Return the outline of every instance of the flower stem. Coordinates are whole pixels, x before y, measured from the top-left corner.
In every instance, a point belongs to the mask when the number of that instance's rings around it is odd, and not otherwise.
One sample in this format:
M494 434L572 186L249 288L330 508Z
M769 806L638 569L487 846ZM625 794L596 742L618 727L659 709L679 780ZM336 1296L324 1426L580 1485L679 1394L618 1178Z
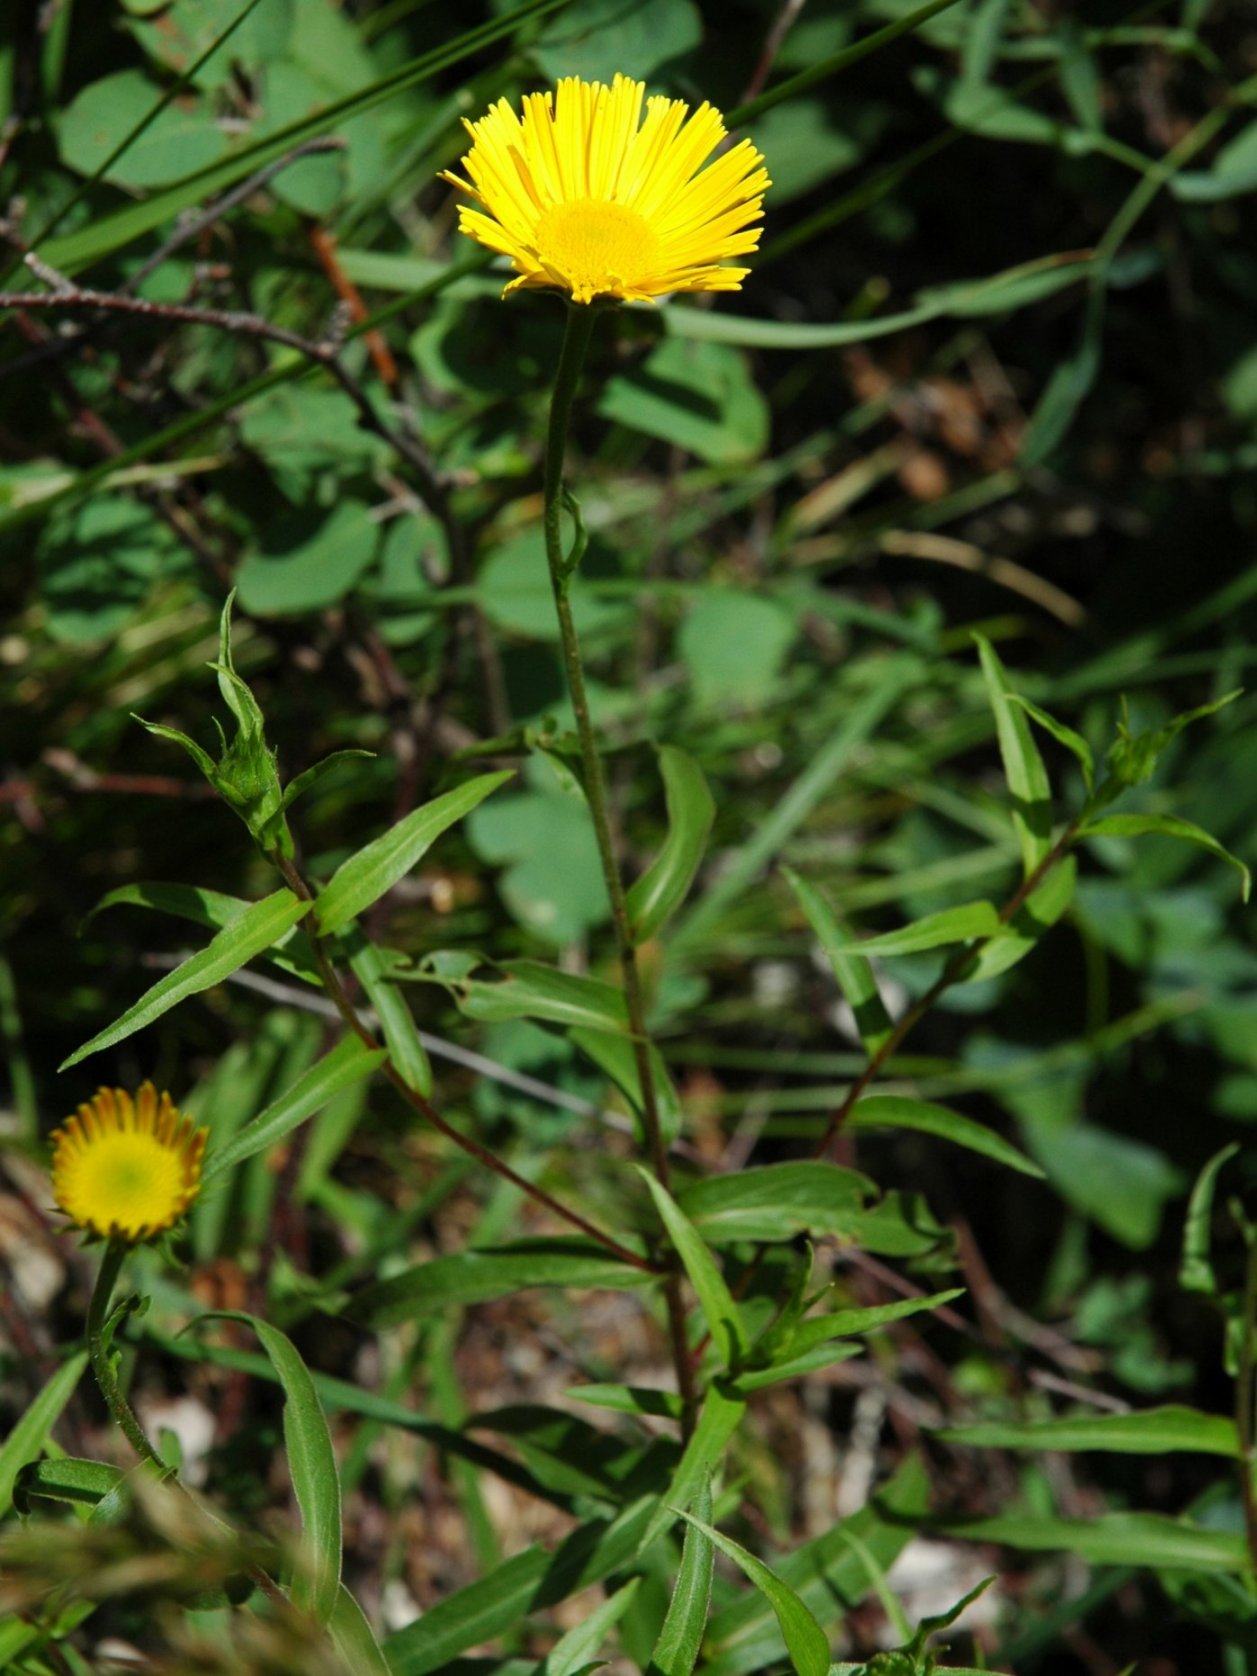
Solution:
M663 1134L645 1021L645 1009L633 935L611 827L606 782L593 728L579 642L568 593L574 568L563 550L564 463L572 403L599 310L589 305L568 305L566 330L552 394L544 462L543 515L546 553L568 686L578 733L586 793L611 910L623 980L633 1054L639 1085L643 1128L653 1171L662 1186L668 1189L670 1176L667 1145ZM683 1431L691 1431L696 1402L692 1354L689 1349L679 1275L674 1262L664 1280L671 1346L683 1409Z
M121 1389L106 1335L110 1298L129 1248L124 1241L110 1240L107 1244L89 1306L87 1321L87 1348L95 1377L110 1413L138 1454L157 1468L165 1476L172 1475L174 1469L163 1461L149 1440Z

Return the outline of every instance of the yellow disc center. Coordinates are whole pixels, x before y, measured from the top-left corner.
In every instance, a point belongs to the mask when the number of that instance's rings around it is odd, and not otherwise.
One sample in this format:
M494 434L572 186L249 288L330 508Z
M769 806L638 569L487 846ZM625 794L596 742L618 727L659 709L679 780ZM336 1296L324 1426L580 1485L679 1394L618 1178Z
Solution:
M186 1163L180 1154L145 1132L124 1132L102 1137L66 1161L60 1183L63 1203L70 1214L105 1234L115 1225L123 1234L134 1235L147 1228L170 1226L186 1203Z
M535 235L537 254L542 263L562 276L580 300L603 293L616 294L650 272L656 263L659 241L647 221L637 212L615 203L593 199L583 199L551 206L538 220Z

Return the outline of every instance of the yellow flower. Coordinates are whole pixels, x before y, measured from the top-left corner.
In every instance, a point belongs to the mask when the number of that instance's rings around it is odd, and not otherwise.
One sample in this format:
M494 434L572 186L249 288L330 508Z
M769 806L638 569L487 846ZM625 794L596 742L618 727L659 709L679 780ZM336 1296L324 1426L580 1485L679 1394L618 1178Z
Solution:
M151 1081L143 1083L134 1099L125 1090L102 1088L53 1134L52 1178L56 1203L76 1224L101 1236L137 1243L172 1227L199 1193L202 1161L208 1131L177 1111L168 1092L159 1097Z
M573 77L560 80L556 92L525 95L522 120L503 98L478 122L464 122L475 143L462 161L471 182L447 172L441 177L473 195L485 211L460 206L460 231L510 258L518 275L506 291L525 286L558 287L584 305L599 297L647 301L671 292L737 290L749 269L719 264L757 249L763 193L770 183L761 154L745 139L702 168L727 133L721 115L706 102L691 114L686 103L659 96L649 98L641 121L645 85L618 74L611 87Z

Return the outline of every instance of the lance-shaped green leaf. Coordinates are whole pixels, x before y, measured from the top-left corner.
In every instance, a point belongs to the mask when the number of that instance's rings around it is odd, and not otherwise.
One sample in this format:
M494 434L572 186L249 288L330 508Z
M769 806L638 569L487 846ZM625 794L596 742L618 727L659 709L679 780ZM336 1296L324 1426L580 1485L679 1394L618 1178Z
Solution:
M375 758L376 752L358 748L345 748L331 753L289 781L283 790L281 806L285 812L321 779L329 769L350 758Z
M922 1312L935 1310L964 1295L964 1288L951 1288L932 1295L900 1300L894 1303L866 1308L840 1310L827 1315L806 1318L798 1324L790 1341L791 1350L796 1351L814 1346L828 1339L861 1335Z
M629 1027L624 992L613 985L581 975L565 973L537 961L519 960L502 963L503 979L492 983L473 980L463 983L458 999L460 1008L467 1016L490 1022L522 1018L532 1018L591 1031L624 1035Z
M429 1059L407 1000L389 975L398 965L409 966L405 957L371 943L355 926L347 939L351 968L360 981L375 1011L394 1066L408 1085L426 1098L433 1093L433 1075Z
M597 1242L581 1237L557 1237L516 1242L495 1248L466 1251L430 1260L365 1288L352 1299L348 1311L352 1318L380 1326L410 1320L455 1306L511 1295L528 1286L543 1286L621 1289L644 1284L655 1278L650 1273L618 1259Z
M841 994L852 1010L861 1041L870 1054L878 1053L890 1037L893 1027L868 960L860 955L849 952L855 940L819 891L791 869L785 868L783 873L829 960Z
M339 1588L329 1627L337 1647L354 1676L394 1676L358 1601L342 1583Z
M438 836L467 814L513 775L511 770L476 777L411 813L343 863L315 900L314 909L321 932L329 934L340 929L388 891L418 862Z
M730 1366L747 1348L747 1335L737 1306L710 1249L668 1191L644 1168L637 1166L638 1172L646 1183L670 1238L680 1257L703 1312L707 1327L725 1365Z
M678 1513L688 1510L722 1465L730 1442L746 1411L746 1398L723 1379L709 1383L695 1425L665 1493L658 1502L643 1540L644 1549L675 1522Z
M655 1645L646 1676L690 1676L697 1661L710 1609L714 1563L714 1545L698 1523L688 1523L686 1529L679 1572L666 1616ZM711 1498L709 1486L705 1485L699 1490L694 1503L697 1520L709 1523L711 1518Z
M1047 854L1051 843L1051 817L1050 786L1044 764L1033 739L1024 710L1011 702L1012 689L1000 659L984 636L975 635L989 698L995 718L998 741L1012 803L1012 821L1020 843L1025 874L1029 874Z
M626 1037L575 1026L568 1032L571 1042L594 1061L621 1090L639 1115L643 1109L641 1085L633 1042ZM671 1143L680 1135L683 1121L681 1104L670 1075L658 1049L652 1043L647 1046L661 1132L665 1141Z
M1145 1454L1194 1453L1239 1458L1239 1443L1235 1421L1227 1416L1207 1414L1189 1407L1169 1405L1138 1412L1123 1414L1089 1412L1026 1422L987 1422L944 1429L935 1434L944 1441L972 1446L1021 1450L1086 1451Z
M1241 1150L1239 1143L1233 1142L1216 1152L1202 1169L1192 1189L1185 1221L1183 1246L1179 1272L1179 1283L1186 1290L1216 1297L1219 1288L1211 1257L1213 1208L1218 1174L1223 1166Z
M744 1396L772 1385L804 1377L823 1368L862 1355L865 1346L848 1343L822 1343L796 1354L790 1354L771 1364L739 1372L733 1383L737 1391Z
M1009 1515L967 1522L953 1521L940 1527L946 1534L968 1540L999 1543L1024 1550L1064 1550L1089 1563L1099 1565L1170 1567L1187 1571L1234 1573L1249 1571L1252 1563L1243 1534L1194 1526L1165 1515L1149 1513L1109 1513L1081 1519Z
M688 754L668 744L659 749L659 760L665 786L668 826L665 842L655 860L626 894L633 941L638 944L655 936L686 896L700 865L715 812L715 804L700 767Z
M584 1620L565 1633L547 1655L536 1665L534 1676L575 1676L607 1661L598 1656L610 1631L631 1605L642 1581L635 1576L594 1609Z
M283 1430L293 1487L302 1521L302 1542L292 1582L294 1604L328 1624L337 1613L342 1555L341 1495L336 1461L326 1420L311 1374L289 1338L268 1323L242 1311L212 1311L199 1319L221 1318L239 1321L253 1328L266 1351L284 1390Z
M1072 902L1077 880L1077 865L1073 856L1065 856L1052 867L1044 881L1031 893L1008 922L976 952L966 974L966 982L975 982L996 976L1010 969L1034 949L1042 938L1062 917Z
M119 905L136 905L171 914L216 931L221 930L240 918L251 906L249 901L207 888L164 881L139 881L118 887L101 899L83 920L81 929L85 931L98 914L108 908ZM263 953L267 960L288 973L316 986L322 982L303 930L294 927Z
M1080 765L1088 794L1093 791L1095 777L1094 758L1090 745L1081 735L1021 695L1009 691L1008 700L1022 709L1033 720L1075 756Z
M87 1365L87 1352L79 1351L56 1370L23 1414L12 1426L0 1447L0 1516L10 1507L18 1473L42 1451L53 1428L74 1391Z
M215 985L282 938L308 910L308 905L285 888L254 904L217 935L208 946L161 979L121 1017L64 1061L59 1070L67 1069L92 1054L113 1045L150 1024L180 1002Z
M1080 835L1087 838L1106 837L1129 838L1152 834L1165 836L1195 844L1228 863L1240 872L1242 900L1248 902L1251 890L1251 876L1249 868L1209 833L1194 823L1176 816L1132 813L1120 813L1097 817L1086 822Z
M906 927L862 940L844 939L826 949L832 960L835 953L855 957L907 955L993 936L1001 931L1002 925L997 909L988 901L977 901L941 910L924 916Z
M739 1544L687 1512L684 1517L704 1534L715 1546L738 1566L772 1606L792 1663L799 1676L829 1676L830 1651L827 1637L809 1608L793 1589Z
M224 1148L209 1153L202 1178L205 1187L238 1164L286 1136L340 1092L372 1074L387 1056L384 1050L369 1052L357 1036L348 1036L308 1069L290 1089L242 1128Z
M1045 1172L1035 1163L993 1131L938 1104L895 1095L873 1095L860 1100L852 1110L847 1123L847 1128L906 1128L937 1136L984 1155L1026 1175L1046 1180Z

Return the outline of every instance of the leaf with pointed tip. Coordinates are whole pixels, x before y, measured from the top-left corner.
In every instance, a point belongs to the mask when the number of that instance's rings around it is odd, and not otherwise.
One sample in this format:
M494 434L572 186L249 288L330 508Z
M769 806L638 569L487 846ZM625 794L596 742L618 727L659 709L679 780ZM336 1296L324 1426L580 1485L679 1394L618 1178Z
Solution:
M667 836L657 857L626 894L633 941L639 944L655 936L684 900L701 863L716 807L700 767L687 753L666 744L659 749L659 762L664 781L668 820Z
M308 910L308 905L285 888L255 903L225 927L204 950L198 952L154 985L126 1013L65 1060L59 1070L67 1069L92 1054L113 1045L150 1024L187 997L213 987L282 938Z
M799 1676L829 1676L830 1651L827 1637L811 1611L794 1590L739 1544L688 1512L683 1517L738 1566L772 1606L793 1665Z
M980 1447L1071 1452L1088 1451L1143 1454L1198 1453L1238 1458L1240 1450L1235 1421L1227 1416L1207 1414L1189 1407L1170 1405L1127 1414L1090 1412L1025 1422L987 1422L944 1429L935 1434L946 1442Z
M784 868L783 873L828 958L841 994L852 1010L861 1041L869 1054L876 1054L892 1035L893 1026L881 997L877 982L867 957L849 952L854 940L826 900L814 886L789 868Z
M731 1365L747 1348L747 1335L740 1313L713 1254L691 1222L664 1187L644 1168L637 1166L638 1172L646 1183L670 1238L684 1266L703 1313L708 1330L725 1366Z
M699 1524L687 1524L678 1576L665 1619L656 1642L646 1676L690 1676L697 1661L710 1609L714 1564L714 1546ZM697 1494L694 1505L698 1521L710 1522L712 1514L710 1489L705 1484Z
M852 1110L847 1123L847 1128L902 1127L937 1136L977 1152L1035 1179L1046 1179L1046 1173L1035 1163L993 1131L938 1104L895 1095L873 1095L860 1100Z
M1196 844L1238 870L1241 877L1241 893L1243 901L1248 902L1251 890L1251 874L1249 868L1209 833L1191 821L1169 815L1119 813L1097 817L1086 822L1079 835L1086 838L1107 837L1135 837L1147 835L1161 835Z
M10 1506L18 1473L42 1451L53 1428L74 1391L87 1365L87 1352L79 1351L56 1370L22 1415L10 1428L0 1448L0 1515Z
M1185 1290L1213 1296L1217 1294L1218 1284L1211 1257L1213 1207L1218 1173L1225 1164L1241 1150L1239 1142L1233 1142L1216 1152L1203 1167L1192 1189L1185 1221L1183 1247L1178 1280Z
M975 635L988 695L995 718L1000 751L1012 803L1012 821L1021 846L1024 871L1028 876L1047 854L1051 844L1051 791L1046 769L1032 737L1025 712L1011 702L1013 694L1007 674L992 645L982 635Z

